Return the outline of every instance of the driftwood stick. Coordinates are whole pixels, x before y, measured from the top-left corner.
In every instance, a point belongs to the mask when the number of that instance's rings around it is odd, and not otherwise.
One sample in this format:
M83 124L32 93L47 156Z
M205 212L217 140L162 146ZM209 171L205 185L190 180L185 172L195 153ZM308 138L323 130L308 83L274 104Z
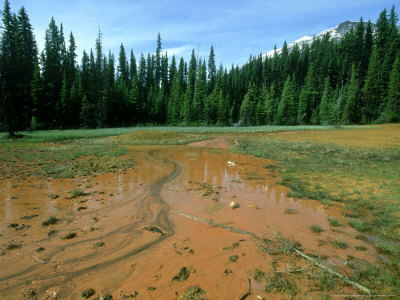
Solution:
M217 223L213 221L202 218L192 215L182 212L175 210L171 210L173 213L181 215L186 217L192 219L205 223L206 223L214 227L218 227L234 232L250 236L255 238L258 239L258 237L254 234L250 232L246 231L233 227L221 223Z
M281 242L302 257L307 260L311 262L320 268L326 271L339 278L345 282L366 293L370 295L372 294L371 290L365 287L354 281L353 281L332 269L322 264L317 261L296 248L291 244L281 239ZM192 215L179 211L175 210L171 210L173 213L208 224L214 227L218 227L234 232L247 235L256 238L256 239L261 239L254 234L250 232L246 231L233 227L220 223L219 223ZM258 245L260 249L261 249L268 253L262 245Z
M353 281L339 273L332 269L320 263L311 257L302 252L296 248L291 244L283 240L280 241L285 244L287 246L305 259L313 263L320 268L338 277L344 281L345 282L351 285L368 294L372 294L371 290Z

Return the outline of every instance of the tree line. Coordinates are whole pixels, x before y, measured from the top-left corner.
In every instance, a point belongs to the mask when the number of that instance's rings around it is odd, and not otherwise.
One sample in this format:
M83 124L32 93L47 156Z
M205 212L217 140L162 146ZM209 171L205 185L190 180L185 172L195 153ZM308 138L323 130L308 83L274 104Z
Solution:
M52 18L46 31L44 49L39 53L32 26L24 6L16 13L11 13L9 1L6 0L2 14L2 31L0 45L0 128L7 129L11 137L19 130L30 129L102 128L143 124L164 125L176 125L221 126L239 123L244 125L349 124L365 124L383 122L398 122L400 118L400 34L397 26L398 20L394 5L389 13L385 8L374 25L361 19L356 28L351 30L339 41L334 41L327 32L322 38L314 38L311 44L295 45L290 51L286 41L280 53L275 49L273 57L251 56L244 66L232 66L229 70L220 65L217 69L214 50L212 45L207 60L197 56L193 49L188 63L183 59L169 58L167 53L163 52L161 38L158 34L155 52L136 58L132 49L128 55L122 42L117 60L112 52L104 53L100 29L93 49L84 50L80 64L77 59L75 38L71 32L66 43L63 27Z

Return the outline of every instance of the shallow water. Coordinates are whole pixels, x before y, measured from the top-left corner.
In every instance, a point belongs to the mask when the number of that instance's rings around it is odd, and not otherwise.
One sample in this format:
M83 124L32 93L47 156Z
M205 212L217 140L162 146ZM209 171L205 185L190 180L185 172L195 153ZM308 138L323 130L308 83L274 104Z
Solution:
M60 299L81 299L81 292L87 288L94 288L97 296L108 293L118 299L137 291L137 299L175 299L191 285L198 285L205 290L209 299L237 299L249 290L249 281L253 292L247 299L256 299L256 295L263 295L262 286L250 280L255 269L268 270L272 258L257 249L254 238L215 227L172 213L176 210L251 232L257 236L272 239L275 233L299 241L305 249L329 256L330 260L340 265L349 254L371 261L372 250L357 254L350 248L346 250L335 249L328 243L321 243L337 238L337 234L329 231L328 216L340 218L340 207L328 207L318 202L309 200L295 200L287 196L288 189L276 183L280 180L273 161L233 153L224 149L197 148L184 146L156 147L133 146L127 148L134 153L138 165L134 169L119 173L69 179L46 179L30 178L23 180L12 178L0 182L0 243L3 254L0 258L0 294L3 299L21 299L34 289L39 299L51 299L55 295ZM190 267L192 272L186 282L171 281L183 266ZM341 228L343 237L350 246L357 244L351 228ZM61 220L56 225L42 226L42 222L54 215ZM314 223L326 230L318 235L308 229ZM78 187L88 195L71 198L71 192ZM228 205L234 200L241 206L233 211ZM64 239L69 232L77 233L76 238ZM17 249L6 249L11 243L22 246ZM239 256L235 263L228 259L233 255ZM15 222L20 230L7 227ZM295 214L284 213L290 208ZM146 230L152 227L162 232ZM38 215L27 220L22 217ZM234 166L229 166L228 161L234 162ZM238 243L237 247L229 247L234 243ZM42 246L45 250L36 252Z

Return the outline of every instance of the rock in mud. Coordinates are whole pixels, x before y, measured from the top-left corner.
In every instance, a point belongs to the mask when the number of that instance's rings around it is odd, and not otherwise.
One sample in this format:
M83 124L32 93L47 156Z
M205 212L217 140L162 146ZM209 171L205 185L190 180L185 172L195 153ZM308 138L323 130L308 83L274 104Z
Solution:
M230 203L230 208L233 209L239 208L239 204L237 202L233 201Z

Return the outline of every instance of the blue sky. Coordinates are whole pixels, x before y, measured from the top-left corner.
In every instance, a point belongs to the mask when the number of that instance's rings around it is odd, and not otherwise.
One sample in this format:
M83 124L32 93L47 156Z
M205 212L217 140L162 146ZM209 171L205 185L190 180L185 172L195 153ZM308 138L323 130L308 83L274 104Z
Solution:
M52 15L58 24L63 23L66 38L72 30L77 43L79 58L84 49L94 48L99 26L103 34L103 49L107 54L109 49L118 57L120 44L123 43L127 52L132 48L138 60L140 53L148 54L155 51L157 33L160 32L163 44L163 49L167 51L170 58L174 53L177 58L183 57L188 60L192 49L199 49L199 55L204 58L208 58L210 47L214 46L217 63L222 63L227 66L245 63L251 54L267 53L276 44L279 49L285 40L290 42L306 35L310 36L333 27L346 20L358 20L362 15L365 20L375 21L384 8L390 10L395 0L281 0L277 1L267 0L196 0L131 0L10 0L12 10L16 12L23 4L28 12L40 49L44 42L44 34Z

